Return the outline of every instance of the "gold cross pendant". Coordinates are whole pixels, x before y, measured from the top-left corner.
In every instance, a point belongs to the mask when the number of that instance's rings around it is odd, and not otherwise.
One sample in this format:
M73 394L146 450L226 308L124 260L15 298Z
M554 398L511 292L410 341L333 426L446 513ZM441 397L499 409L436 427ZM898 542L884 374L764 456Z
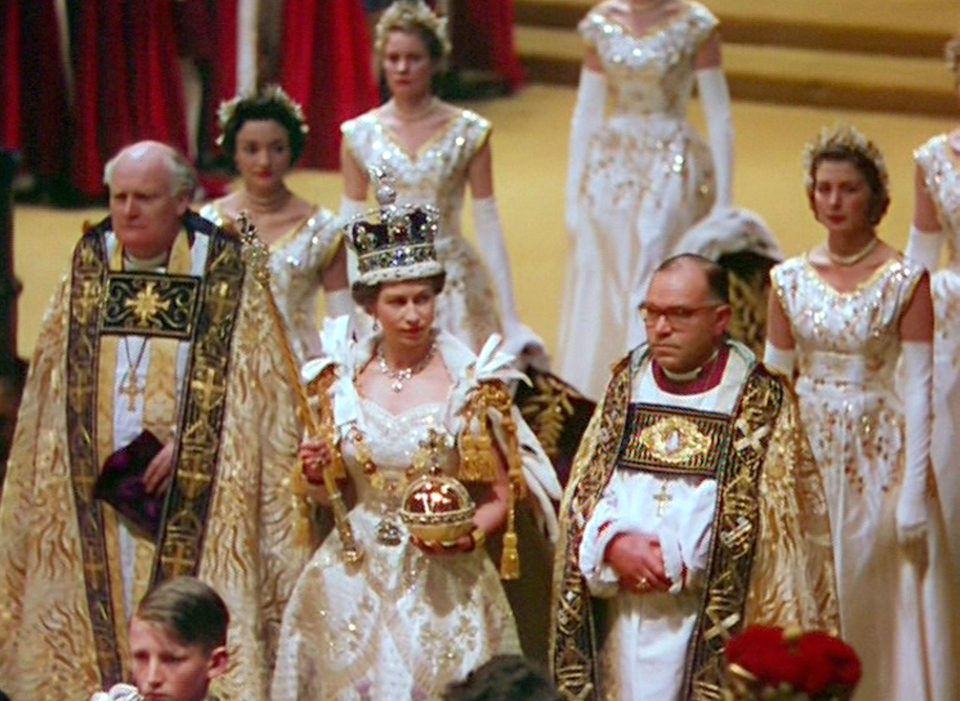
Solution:
M137 376L134 372L128 371L125 378L121 382L119 393L123 396L127 397L127 412L134 412L136 408L136 399L143 393L144 389L138 382Z
M657 502L657 510L656 514L658 518L663 516L668 505L673 501L668 491L668 486L665 481L661 486L660 492L653 497L653 500Z

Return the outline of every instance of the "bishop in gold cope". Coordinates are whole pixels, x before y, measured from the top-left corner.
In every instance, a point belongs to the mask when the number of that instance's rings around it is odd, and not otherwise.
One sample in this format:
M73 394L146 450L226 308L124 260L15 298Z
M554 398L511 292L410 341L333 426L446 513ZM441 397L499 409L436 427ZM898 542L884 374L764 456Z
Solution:
M795 398L782 378L769 374L746 347L726 337L730 314L725 271L703 257L683 254L665 261L654 275L645 301L640 308L648 340L615 366L611 380L582 441L560 511L561 533L556 552L550 660L556 683L566 698L669 701L719 698L724 682L723 644L748 623L834 630L838 624L828 521L821 482L802 431Z
M72 263L45 317L18 421L0 513L0 688L16 699L88 698L92 692L132 678L127 629L132 608L150 586L177 575L196 575L218 590L240 624L231 627L229 644L233 664L211 689L220 700L266 701L280 614L312 545L296 538L298 513L289 485L301 433L294 397L277 340L282 331L270 317L263 289L245 267L239 239L188 210L195 177L188 163L169 146L145 141L124 149L106 166L105 181L110 190L110 218L86 229L76 246Z

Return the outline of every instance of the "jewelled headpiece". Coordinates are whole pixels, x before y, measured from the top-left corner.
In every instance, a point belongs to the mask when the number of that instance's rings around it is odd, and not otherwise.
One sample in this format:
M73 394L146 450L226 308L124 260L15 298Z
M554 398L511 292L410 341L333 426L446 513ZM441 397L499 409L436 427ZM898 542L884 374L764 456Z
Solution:
M223 145L224 137L229 128L233 128L240 107L247 104L266 105L272 103L288 114L292 122L296 124L302 134L307 134L309 130L301 105L291 98L279 85L269 84L259 90L254 89L239 93L231 99L221 102L218 108L218 122L221 132L216 141L217 145Z
M446 19L435 14L423 0L395 0L384 12L376 25L375 34L375 47L378 55L382 58L388 35L393 31L407 31L411 28L420 27L436 37L442 49L442 58L446 58L451 53L451 44L449 38Z
M876 145L854 126L847 124L839 124L833 127L824 127L816 139L805 146L804 157L805 184L808 192L814 187L812 167L823 154L836 152L858 156L865 161L871 162L875 167L885 193L889 188L889 178L887 168L883 157Z
M953 73L957 81L960 81L960 34L949 40L945 47L945 56L948 66Z
M373 167L370 174L377 185L376 194L380 208L372 211L348 225L349 239L358 256L359 282L370 287L380 283L420 279L440 274L445 270L437 260L434 242L438 229L439 211L431 205L396 205L396 193L390 175Z

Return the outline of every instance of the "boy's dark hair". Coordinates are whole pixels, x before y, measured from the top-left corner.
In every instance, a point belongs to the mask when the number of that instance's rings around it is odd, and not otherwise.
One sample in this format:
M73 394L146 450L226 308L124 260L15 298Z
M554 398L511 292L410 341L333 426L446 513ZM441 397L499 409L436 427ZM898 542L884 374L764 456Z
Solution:
M539 667L520 655L497 655L470 673L464 680L448 685L442 697L442 701L562 701L562 697L548 677Z
M134 615L140 620L160 625L176 637L182 645L199 645L207 652L226 644L229 613L224 601L212 587L192 577L178 577L159 584L141 600Z

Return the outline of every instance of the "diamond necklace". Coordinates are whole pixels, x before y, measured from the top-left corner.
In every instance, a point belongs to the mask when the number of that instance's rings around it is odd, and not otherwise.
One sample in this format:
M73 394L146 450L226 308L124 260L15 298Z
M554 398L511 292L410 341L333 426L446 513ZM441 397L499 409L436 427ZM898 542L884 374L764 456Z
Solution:
M852 266L866 258L880 243L880 239L875 236L859 251L850 255L844 256L835 253L830 249L829 244L826 247L826 251L829 258L836 265L847 267Z
M412 377L425 369L433 357L437 348L435 340L425 355L419 362L412 366L402 369L392 370L389 366L383 353L382 346L378 346L377 351L377 361L380 372L392 380L391 388L396 394L403 390L405 382L409 381Z

